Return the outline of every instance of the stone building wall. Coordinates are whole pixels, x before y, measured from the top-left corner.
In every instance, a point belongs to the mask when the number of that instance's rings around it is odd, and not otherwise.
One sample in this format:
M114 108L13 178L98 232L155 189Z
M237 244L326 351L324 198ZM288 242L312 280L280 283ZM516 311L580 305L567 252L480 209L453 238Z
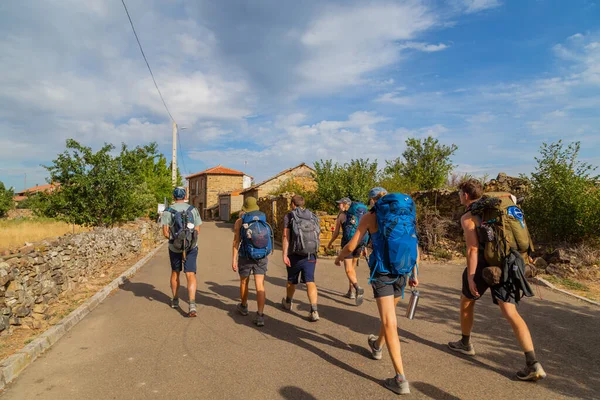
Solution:
M316 183L313 177L313 170L309 167L305 165L302 165L276 177L258 186L256 186L251 190L244 192L244 197L246 198L250 196L257 198L267 196L281 187L281 185L291 179L300 184L307 189L312 190L316 189Z
M136 222L135 225L122 228L99 228L92 231L73 235L68 235L55 239L27 245L13 253L0 257L0 333L7 330L12 325L24 325L35 329L43 327L42 321L50 319L49 307L58 299L61 294L72 289L91 278L99 276L109 266L139 253L142 249L142 242L156 244L163 240L158 225L150 222Z
M204 204L204 208L210 208L218 205L219 197L219 193L235 191L241 189L243 185L243 176L229 175L208 175L208 179L206 187L206 203Z

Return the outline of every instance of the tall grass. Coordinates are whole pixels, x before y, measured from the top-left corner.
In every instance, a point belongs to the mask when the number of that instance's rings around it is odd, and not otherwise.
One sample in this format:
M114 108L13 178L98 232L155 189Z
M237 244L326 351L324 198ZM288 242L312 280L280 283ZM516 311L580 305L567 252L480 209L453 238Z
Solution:
M0 249L11 249L23 246L25 242L35 242L64 235L67 233L77 233L89 230L83 227L71 225L61 221L57 221L49 218L23 218L25 219L5 220L0 220Z

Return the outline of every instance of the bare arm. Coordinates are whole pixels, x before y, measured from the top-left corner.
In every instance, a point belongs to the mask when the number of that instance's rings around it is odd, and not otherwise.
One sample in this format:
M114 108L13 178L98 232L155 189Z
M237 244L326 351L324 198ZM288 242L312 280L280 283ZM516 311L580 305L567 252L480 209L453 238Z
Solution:
M479 295L474 284L474 277L477 269L479 245L475 221L473 216L469 213L466 213L461 219L461 223L464 233L467 255L467 271L471 293L475 296L479 296Z
M240 236L240 232L242 223L242 219L238 218L235 223L234 228L234 235L232 253L232 269L237 272L238 261L239 247L241 239Z
M168 239L170 239L170 227L167 225L163 225L162 228L163 236Z
M358 245L363 239L366 233L370 231L374 230L374 223L376 223L375 216L374 214L366 214L360 221L356 231L352 238L349 242L342 250L335 261L337 266L343 259L351 254L358 246Z
M334 232L332 237L327 247L330 248L331 248L334 242L337 238L339 235L341 227L342 222L341 220L342 214L340 214L336 219L336 223Z

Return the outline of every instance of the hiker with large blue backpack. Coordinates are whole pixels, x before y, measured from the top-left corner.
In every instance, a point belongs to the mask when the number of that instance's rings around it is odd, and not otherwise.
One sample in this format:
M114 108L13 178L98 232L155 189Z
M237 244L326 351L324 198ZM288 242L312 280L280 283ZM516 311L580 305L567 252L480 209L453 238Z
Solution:
M266 300L264 281L267 270L268 258L273 249L273 230L267 222L266 215L258 209L256 197L246 197L242 209L243 215L235 221L234 232L232 263L233 272L238 272L240 279L240 295L241 301L237 306L238 312L244 316L248 315L248 291L250 275L254 273L257 297L257 314L252 323L260 327L264 326L264 308Z
M163 213L161 220L163 234L169 241L169 255L171 267L171 275L170 282L173 296L171 300L171 308L179 308L179 303L180 271L184 271L188 285L189 305L188 317L196 317L197 311L195 300L195 296L197 283L196 278L196 264L198 252L197 241L202 222L198 210L185 202L186 192L185 188L178 187L173 190L174 203Z
M383 347L386 343L395 371L395 376L384 381L384 386L397 394L410 394L409 384L405 376L401 355L396 308L398 302L403 295L406 284L412 287L418 286L418 267L419 255L416 228L416 206L410 196L398 193L388 194L386 190L377 186L369 191L369 202L372 207L370 212L362 217L354 235L335 260L335 265L340 265L344 259L356 249L368 233L370 235L373 251L369 258L370 280L381 320L379 336L371 335L367 338L372 358L378 360L382 358Z
M360 220L368 211L367 206L359 202L353 202L349 197L345 197L337 201L337 203L340 211L336 219L336 223L333 235L328 245L329 250L333 248L333 244L342 231L342 237L341 244L342 248L350 241L357 229ZM362 305L364 298L364 289L358 283L356 272L360 256L365 252L365 247L368 240L368 235L367 235L355 250L344 259L344 265L349 284L348 292L343 296L350 299L354 299L357 306Z
M474 324L475 302L489 289L494 303L498 305L504 317L510 324L525 357L525 367L516 373L517 379L525 381L535 381L546 378L546 374L536 356L530 330L518 311L517 306L523 295L530 297L533 293L525 277L525 263L533 247L523 212L517 205L517 199L509 193L499 192L483 193L483 185L477 179L468 179L459 185L459 197L466 210L461 219L467 249L467 265L462 275L462 291L460 305L461 340L448 343L449 348L455 352L470 356L475 356L475 350L471 340L471 334Z

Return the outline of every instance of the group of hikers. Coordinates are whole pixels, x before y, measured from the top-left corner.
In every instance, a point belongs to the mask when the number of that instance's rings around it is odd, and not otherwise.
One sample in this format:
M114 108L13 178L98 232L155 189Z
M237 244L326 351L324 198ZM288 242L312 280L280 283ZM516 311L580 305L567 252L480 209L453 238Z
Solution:
M394 377L383 380L384 386L397 394L410 394L409 384L405 376L401 354L396 307L407 285L414 289L419 285L418 268L420 258L416 220L416 205L409 195L388 192L377 186L368 192L368 205L344 197L337 201L339 211L333 236L326 247L332 248L340 233L342 248L335 260L336 265L344 265L348 284L347 298L353 299L358 307L364 302L364 290L357 280L356 269L361 257L367 258L369 279L380 317L380 328L377 335L369 335L367 342L372 358L379 361L386 345L395 371ZM533 248L522 211L517 207L517 199L509 193L483 193L482 183L472 178L459 186L460 203L466 207L461 219L466 245L467 265L462 275L462 290L459 315L462 334L460 340L448 343L449 349L468 356L477 354L471 339L476 301L489 289L493 300L511 326L525 356L525 367L516 374L519 380L534 381L545 378L546 374L536 357L530 331L515 307L523 296L531 296L532 292L525 278L525 265ZM292 311L296 288L299 283L305 284L310 306L308 321L315 322L319 320L317 287L315 283L315 272L320 244L320 225L318 217L306 208L303 196L296 195L291 198L290 211L283 217L282 259L287 271L286 291L280 305L285 310ZM253 197L247 197L234 227L231 267L240 277L240 302L236 307L240 315L249 316L248 298L250 275L255 276L257 311L252 323L260 327L265 325L264 311L266 298L264 281L268 266L268 257L273 251L273 230ZM179 308L180 271L184 272L188 282L189 318L197 315L195 300L196 280L197 239L202 221L197 210L185 202L185 188L176 188L173 194L174 202L162 216L163 234L168 238L171 267L172 308Z

